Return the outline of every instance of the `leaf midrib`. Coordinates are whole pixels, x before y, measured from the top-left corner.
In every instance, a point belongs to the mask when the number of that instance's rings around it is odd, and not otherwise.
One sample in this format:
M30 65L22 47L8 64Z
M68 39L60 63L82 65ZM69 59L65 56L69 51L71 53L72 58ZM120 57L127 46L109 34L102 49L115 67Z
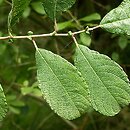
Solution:
M54 21L56 17L56 14L57 10L56 12L57 6L56 7L57 3L57 0L54 0L54 5L55 3L54 8Z
M62 85L60 86L64 86L63 85L54 72L51 67L50 67L48 63L43 56L39 50L37 50L40 55L45 62L47 64L54 75L59 83ZM66 96L67 94L69 98L74 105L77 110L79 113L79 115L81 115L79 111L74 102L70 96L67 92L65 88L63 87L61 88L63 88L66 94Z
M81 53L86 60L87 61L88 61L90 67L95 74L101 82L103 85L107 90L110 94L115 100L117 103L118 104L117 100L115 98L107 88L104 83L100 78L92 66L89 61L85 56L81 49L79 48L81 47L78 47L81 52Z
M124 21L126 20L130 20L130 18L124 18L126 19L118 20L114 21L105 23L106 24L102 23L101 22L100 27L105 26L103 25L111 24ZM105 22L105 21L104 20L104 22ZM113 27L113 26L112 25L112 27Z

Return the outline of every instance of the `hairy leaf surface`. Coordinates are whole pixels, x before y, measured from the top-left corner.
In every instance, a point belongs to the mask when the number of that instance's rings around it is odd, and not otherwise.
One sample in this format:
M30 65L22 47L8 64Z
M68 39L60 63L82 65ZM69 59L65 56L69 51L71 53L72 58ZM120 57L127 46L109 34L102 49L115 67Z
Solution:
M4 117L5 117L7 110L7 105L4 93L2 88L0 84L0 122L3 118Z
M17 23L20 17L21 17L24 10L26 9L29 4L31 0L12 0L12 8L9 14L8 19L8 28L10 32L12 26L16 24L16 21Z
M130 0L124 0L119 6L111 11L107 14L106 15L102 20L100 24L101 27L112 33L121 34L125 34L130 35Z
M37 75L39 84L39 86L45 98L53 110L60 116L70 120L78 117L82 115L81 114L86 112L88 110L90 103L89 105L88 94L88 88L84 80L81 76L80 74L74 66L61 57L52 53L52 52L42 49L38 49L36 52L37 71Z
M81 45L80 44L78 48L77 46L75 57L75 64L77 68L81 73L85 80L88 85L90 95L91 103L93 107L96 111L98 111L103 114L108 116L112 116L116 114L120 111L120 107L123 106L128 105L130 102L130 88L128 79L125 73L119 65L113 61L108 57L95 51L93 51L86 47Z
M74 4L76 0L43 0L43 5L45 9L45 10L49 17L53 20L62 12L67 10L68 9Z

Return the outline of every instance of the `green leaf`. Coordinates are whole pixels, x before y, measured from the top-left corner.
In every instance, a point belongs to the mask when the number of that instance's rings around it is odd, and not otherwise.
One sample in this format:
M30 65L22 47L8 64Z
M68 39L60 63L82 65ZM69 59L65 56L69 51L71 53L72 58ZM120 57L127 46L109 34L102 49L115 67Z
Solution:
M26 18L30 15L31 11L31 8L29 7L27 7L24 11L22 15L24 17L22 18Z
M46 14L45 13L44 7L42 6L42 2L37 1L32 3L31 4L32 8L38 13L42 15Z
M24 95L31 94L37 96L42 96L40 89L35 87L22 87L21 89L21 93Z
M90 35L84 32L80 34L80 39L83 44L83 45L90 46L91 44L91 39Z
M88 88L86 84L80 74L74 66L61 57L52 53L52 52L42 49L38 49L36 52L37 72L37 76L39 84L39 86L45 98L53 110L59 115L64 118L71 120L81 116L81 114L86 112L88 110L90 103L89 105L88 96Z
M130 23L129 25L130 21L130 0L124 0L119 6L111 11L107 14L106 15L102 20L100 24L101 28L103 28L112 33L121 34L125 34L130 35Z
M43 0L43 5L46 12L49 17L53 20L57 18L61 13L62 12L67 10L74 4L76 0Z
M13 113L16 114L20 114L20 109L19 109L15 107L9 106L9 110Z
M128 43L128 38L127 37L123 35L124 36L120 36L118 40L118 44L121 49L125 49Z
M4 117L5 117L7 110L7 105L5 96L2 88L0 84L0 122L3 118Z
M79 45L79 47L77 47L75 57L75 64L78 69L81 73L85 80L88 85L88 87L90 95L91 103L93 107L96 111L98 111L103 114L108 116L112 116L116 114L120 111L120 107L123 106L128 105L130 102L130 89L129 82L127 76L124 72L122 68L116 63L108 57L95 51L93 51L82 45Z
M114 61L119 62L120 56L119 58L119 53L115 52L113 52L111 56L111 57Z
M34 88L32 87L22 87L21 89L21 93L24 95L32 93Z
M26 104L22 101L16 99L16 100L11 103L11 106L16 107L24 107L25 105Z
M8 19L8 29L10 33L12 26L13 26L17 23L15 22L18 22L19 19L22 15L24 11L27 7L29 4L31 0L12 0L12 8L9 14Z
M87 16L80 19L79 20L81 21L88 22L96 20L101 20L101 18L100 14L96 13L92 13L94 14L91 14Z
M63 30L67 28L76 27L76 26L71 19L70 21L68 21L60 23L57 24L58 31L59 31Z

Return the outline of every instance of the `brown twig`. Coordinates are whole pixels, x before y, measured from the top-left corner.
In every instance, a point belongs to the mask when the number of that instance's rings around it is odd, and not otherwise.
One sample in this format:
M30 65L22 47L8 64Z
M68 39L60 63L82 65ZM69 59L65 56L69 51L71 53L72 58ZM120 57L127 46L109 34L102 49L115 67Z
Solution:
M54 30L54 32L46 34L42 34L32 35L28 36L30 35L20 36L11 36L13 35L10 36L0 37L0 40L16 39L29 39L34 38L47 37L53 37L51 36L60 37L66 37L70 36L69 33L56 33ZM88 30L84 29L79 31L73 32L72 31L72 35L76 35L87 31L92 31L100 27L100 25L98 26L97 26L90 28L86 29Z

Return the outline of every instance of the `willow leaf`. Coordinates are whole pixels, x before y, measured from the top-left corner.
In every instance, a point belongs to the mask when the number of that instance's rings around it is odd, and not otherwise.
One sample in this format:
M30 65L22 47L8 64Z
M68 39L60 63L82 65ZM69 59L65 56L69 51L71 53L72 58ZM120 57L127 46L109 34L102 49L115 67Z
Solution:
M43 0L42 3L43 1L43 5L45 9L45 10L49 17L53 20L57 18L57 15L58 17L60 13L67 10L68 9L74 4L76 0Z
M88 87L90 95L91 103L94 109L105 115L109 116L113 116L119 112L120 111L120 107L123 106L128 105L130 102L130 89L129 82L127 76L123 70L118 64L113 61L108 57L95 51L93 51L86 47L81 45L80 44L78 48L77 46L75 57L75 64L77 68L81 73L85 80L88 85Z
M7 105L5 96L2 88L0 84L0 121L5 117L7 110Z
M107 14L106 15L102 20L100 24L101 27L112 33L121 34L125 34L130 35L130 26L129 28L130 24L130 0L124 0L119 6L111 11Z
M12 26L13 26L17 23L19 19L22 15L24 10L26 9L29 4L31 0L12 0L12 8L9 14L8 19L8 29L10 33Z
M89 98L88 89L86 84L84 80L81 76L80 74L74 66L61 57L52 53L52 52L43 49L39 49L36 51L36 55L37 71L37 76L39 84L39 86L45 98L53 110L59 115L64 118L71 120L81 116L81 114L86 112L88 109L90 105L88 98Z

